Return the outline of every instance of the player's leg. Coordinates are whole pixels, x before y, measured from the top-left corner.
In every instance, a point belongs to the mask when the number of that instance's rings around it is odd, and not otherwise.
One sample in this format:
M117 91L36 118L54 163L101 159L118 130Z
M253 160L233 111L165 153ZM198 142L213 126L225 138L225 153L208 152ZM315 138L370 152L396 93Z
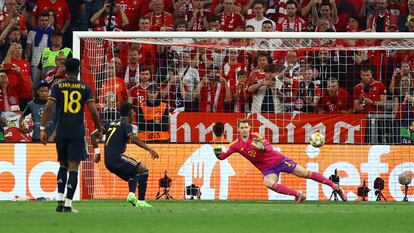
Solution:
M66 187L67 189L67 193L63 211L66 212L76 212L72 207L72 201L77 187L78 181L78 170L80 162L81 161L70 161L68 164L69 176Z
M60 166L57 175L57 179L58 195L57 200L58 204L56 210L58 212L62 212L63 210L65 198L64 200L64 194L66 186L67 180L68 167L67 158L67 154L65 141L60 138L56 138L56 146L58 157L58 161L60 162Z
M277 183L279 179L279 175L275 173L268 173L270 174L265 174L264 178L264 182L267 187L275 192L287 195L295 196L295 201L299 203L305 200L306 198L303 193L290 188L285 185Z
M347 201L347 197L344 191L336 184L332 182L332 181L325 177L321 174L317 172L312 172L307 170L301 166L297 164L294 170L293 169L293 174L299 177L310 179L311 179L317 182L328 185L337 192L343 201Z
M146 191L147 187L147 182L149 174L149 169L142 163L141 162L137 168L137 172L138 186L138 206L143 207L152 207L152 205L148 204L145 200Z

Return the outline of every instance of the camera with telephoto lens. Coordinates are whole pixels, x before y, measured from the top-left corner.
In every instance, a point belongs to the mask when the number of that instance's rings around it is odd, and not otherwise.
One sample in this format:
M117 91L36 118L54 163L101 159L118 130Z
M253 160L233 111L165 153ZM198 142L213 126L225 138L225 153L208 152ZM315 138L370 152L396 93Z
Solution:
M220 76L210 76L209 79L209 81L214 81L219 82L220 80Z
M116 5L116 4L115 0L107 0L107 4L109 4L110 9L114 9Z

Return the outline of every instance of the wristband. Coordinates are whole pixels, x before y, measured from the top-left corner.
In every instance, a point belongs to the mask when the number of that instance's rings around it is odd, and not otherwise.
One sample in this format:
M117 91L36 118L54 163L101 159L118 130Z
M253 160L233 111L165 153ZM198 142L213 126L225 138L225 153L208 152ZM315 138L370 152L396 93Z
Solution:
M40 130L45 130L46 128L44 126L40 126Z
M98 147L99 148L94 148L94 153L97 154L95 155L100 154L100 148Z

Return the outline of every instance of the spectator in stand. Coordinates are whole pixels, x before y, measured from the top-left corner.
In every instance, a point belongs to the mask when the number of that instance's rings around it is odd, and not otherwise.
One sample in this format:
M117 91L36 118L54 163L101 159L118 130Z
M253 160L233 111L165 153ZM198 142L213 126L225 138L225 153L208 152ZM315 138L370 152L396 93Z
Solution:
M222 31L221 28L221 18L215 15L211 15L211 16L207 18L208 26L208 31Z
M99 95L97 95L101 97L99 101L101 109L104 104L104 99L103 97L110 93L112 93L116 95L116 103L117 109L119 109L123 102L127 100L128 98L127 92L124 81L122 78L116 76L115 73L115 65L113 62L109 62L107 66L105 82L102 85Z
M414 77L411 71L410 63L407 61L405 61L401 63L401 67L399 67L397 66L394 70L391 80L389 84L389 92L394 95L395 93L396 95L395 88L400 86L401 79L405 76L409 78L409 79L412 83L410 84L413 84Z
M264 68L265 74L264 79L254 82L248 89L249 93L252 93L253 97L252 107L251 111L254 113L281 113L283 110L283 103L284 95L282 91L283 85L282 77L279 77L279 73L276 66L271 64Z
M106 1L102 8L98 11L91 17L90 21L93 26L95 31L121 31L130 23L126 15L125 10L126 9L121 8L121 5L117 3L114 4L116 5L112 8L113 10L111 19L109 19L111 8L111 3L108 1Z
M151 27L150 18L144 16L139 19L138 27L139 31L150 31Z
M243 16L235 11L235 0L223 0L223 3L224 11L218 15L221 19L221 25L220 30L227 31L241 31L243 30L245 25Z
M143 1L133 0L120 0L116 2L120 5L120 9L124 9L126 15L129 22L130 23L123 28L127 31L137 31L138 29L138 20L136 20L140 18L140 12L142 7Z
M177 0L176 2L175 0L173 15L174 19L182 19L186 20L187 12L192 11L193 11L193 2L190 0Z
M340 1L335 4L337 4L338 16L338 23L335 25L336 31L343 32L347 31L347 22L348 24L350 18L356 16L359 11L359 7L358 3L357 3L352 0L338 0Z
M168 45L163 45L159 47L159 50L157 56L156 63L155 82L158 83L164 83L169 81L166 78L168 70L168 68L171 68L178 69L178 68L180 57L175 50L172 50L172 46Z
M175 31L180 31L182 32L187 31L188 25L187 20L186 22L183 18L179 18L174 21L174 27ZM195 41L191 38L175 38L171 41L175 44L193 44L194 42ZM188 50L188 46L172 46L171 49L175 51L179 54L185 50Z
M193 0L192 2L193 10L191 11L187 11L186 16L187 20L189 20L187 29L190 31L205 31L209 28L207 18L211 16L212 14L210 10L206 9L205 10L205 6L206 0Z
M398 114L398 111L402 110L400 104L407 104L409 99L413 93L412 93L414 90L414 86L412 82L413 80L409 77L406 75L402 75L397 85L393 90L393 111Z
M319 109L319 113L323 113L336 114L340 113L344 114L348 114L353 112L352 101L351 97L346 89L340 87L338 79L330 79L327 83L327 88L322 96L321 105Z
M254 47L256 47L262 49L269 49L271 48L280 46L282 44L282 40L278 39L255 39L254 42ZM275 28L273 24L270 20L267 20L262 23L262 32L275 32L276 29Z
M191 55L189 51L187 50L183 50L185 51L181 52L180 59L180 64L178 70L178 74L181 78L184 86L185 92L184 99L185 111L191 112L198 111L199 106L198 103L193 97L195 90L199 84L200 83L200 79L198 70L192 67L191 60Z
M138 107L141 103L145 102L146 98L146 91L149 85L151 84L152 80L152 75L151 67L147 66L145 66L139 68L139 80L140 81L136 82L136 85L132 87L130 91L129 102L133 104L134 107Z
M305 20L297 15L298 8L297 6L297 2L294 0L288 0L286 3L286 16L283 17L277 25L277 31L286 31L289 29L294 32L300 32L304 29L306 28L307 24Z
M408 8L408 12L399 16L398 23L399 31L402 32L408 32L410 31L408 27L409 23L411 19L414 19L414 0L408 0L407 4Z
M1 31L0 40L0 61L2 62L8 51L11 44L16 43L22 43L23 46L20 29L16 27L13 27L13 23L10 23L2 33Z
M167 29L173 29L174 19L173 15L165 10L164 0L156 0L152 1L152 8L153 10L149 13L144 16L150 19L150 25L151 31L167 31Z
M110 123L110 122L120 118L120 113L118 108L117 110L116 101L116 96L114 93L110 92L109 92L104 95L104 102L101 110L100 111L100 117L102 124L105 124Z
M31 91L32 84L32 80L30 74L30 65L28 61L22 58L23 51L21 43L14 43L10 47L8 52L3 62L3 66L6 68L6 72L9 79L11 87L17 91L20 105L20 109L24 109L29 101L32 99L32 89Z
M367 29L371 29L372 31L379 32L387 32L389 27L393 24L397 24L398 20L397 16L392 14L391 13L388 7L388 0L376 0L376 12L375 14L368 17L367 22Z
M244 69L244 65L238 61L239 53L239 51L235 49L229 49L228 51L227 62L223 64L222 71L222 76L226 79L224 80L228 81L231 88L232 90L235 86L236 87L237 82L236 75L237 77L237 72Z
M251 19L246 20L246 26L249 25L253 26L254 27L254 31L258 32L262 31L262 23L269 20L272 24L275 29L276 27L276 26L275 22L269 19L264 16L264 12L266 7L266 3L258 0L253 3L253 10L255 17Z
M20 111L19 104L19 100L17 91L15 91L13 87L12 89L9 84L9 80L3 66L1 66L0 69L0 111ZM11 68L14 69L18 69L16 68ZM19 81L20 83L20 78Z
M239 70L237 73L236 77L237 81L236 85L231 86L232 96L232 108L233 112L237 113L241 113L250 112L250 105L249 100L250 96L247 89L248 89L247 76L246 72L243 70Z
M49 25L49 17L48 12L43 12L38 18L38 24L34 28L34 29L29 32L27 40L26 57L30 62L31 72L31 76L33 80L37 77L38 69L37 67L40 62L41 55L44 49L51 46L51 36L53 32L52 28Z
M24 129L22 123L26 116L30 114L34 124L33 134L32 136L33 142L40 142L40 123L43 112L46 106L47 101L50 91L48 83L44 81L40 81L36 86L36 91L35 98L29 102L23 111L19 119L19 124L20 128L24 133ZM47 135L51 135L48 138L48 142L54 142L55 138L55 130L58 118L57 117L58 115L55 107L50 114L48 120L46 124L46 129Z
M63 54L58 54L60 55L56 56L55 62L56 66L51 70L47 72L42 80L45 80L50 86L51 87L54 83L58 82L67 78L66 68L65 66L66 56ZM39 82L37 79L36 82Z
M298 79L291 79L290 84L292 88L293 94L293 111L312 113L316 112L319 104L322 93L320 87L316 85L313 81L314 75L314 69L308 65L304 70L304 74Z
M331 26L331 28L335 29L334 25L338 23L337 9L336 6L335 0L329 0L328 2L315 0L313 5L312 8L312 24L314 25L318 25L319 27L319 19L322 18L326 18ZM321 28L318 28L320 29L315 31L321 31L323 32L326 31ZM318 11L318 9L320 14L319 16ZM319 5L319 10L318 8Z
M284 60L285 61L283 65L286 69L287 67L287 72L285 75L292 79L298 77L300 74L300 66L297 52L293 50L289 50L286 54L286 56Z
M317 24L315 28L315 32L324 32L329 29L333 29L333 25L331 24L329 19L326 17L320 17L318 20Z
M127 90L130 90L131 88L139 83L139 55L138 50L134 49L135 48L130 48L128 51L128 63L126 67L124 79Z
M93 15L101 9L103 4L102 0L86 0L84 6L84 10L82 14L80 15L81 19L80 30L83 31L88 31L88 30L93 28L92 23L91 25L90 19Z
M151 84L147 89L146 98L145 102L141 103L137 110L138 135L141 140L145 142L150 141L164 142L168 142L170 138L169 133L169 112L170 112L168 104L161 101L160 96L160 90L158 84Z
M172 68L170 68L169 70L168 68L168 73L167 78L168 82L166 86L165 90L162 95L162 99L166 100L169 104L169 106L173 109L170 109L174 112L184 112L185 110L185 104L186 88L183 82L183 81L182 77L178 74L176 69Z
M286 16L286 0L276 1L277 0L273 0L271 1L266 1L268 2L267 5L268 10L266 12L267 17L272 20L276 23L280 23L282 19Z
M256 58L254 63L257 64L256 66L251 72L248 80L250 86L250 83L256 83L259 81L264 79L265 77L265 70L264 72L265 67L272 63L272 60L268 53L264 51L259 51Z
M69 28L70 24L71 17L70 12L68 5L65 0L44 0L40 1L37 1L37 5L34 8L32 15L32 20L31 18L32 25L36 25L37 20L38 16L44 12L52 9L55 15L56 22L59 28L58 29L62 34L65 33L68 28Z
M343 87L342 82L347 81L340 78L342 76L338 73L339 69L338 67L339 65L332 55L333 51L327 50L321 50L317 52L317 57L315 58L313 67L314 67L316 71L315 84L319 85L322 89L326 89L326 81L332 78L338 79Z
M6 0L5 2L5 6L4 10L0 14L0 27L2 31L6 29L7 26L11 23L12 23L12 27L16 27L20 29L21 34L25 37L27 36L27 32L26 21L25 17L17 11L16 7L18 5L16 0Z
M60 54L66 55L64 56L67 57L72 57L72 50L69 48L63 46L62 39L62 34L59 30L54 30L51 37L51 46L44 49L39 62L38 67L39 70L38 75L35 80L38 80L44 77L45 77L46 73L52 70L56 67L56 57Z
M363 65L360 73L361 79L361 83L354 87L353 96L354 103L353 104L355 113L379 113L383 112L387 97L386 94L386 89L383 83L379 81L374 80L371 68L369 65Z
M230 108L232 97L230 87L226 80L221 76L220 66L213 66L205 76L200 82L198 86L194 91L193 98L199 100L200 112L231 112Z

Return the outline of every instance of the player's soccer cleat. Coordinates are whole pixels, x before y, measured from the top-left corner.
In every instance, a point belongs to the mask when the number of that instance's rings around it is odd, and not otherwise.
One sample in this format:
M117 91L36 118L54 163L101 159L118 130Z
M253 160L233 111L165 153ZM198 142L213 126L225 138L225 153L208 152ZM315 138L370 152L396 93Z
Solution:
M63 210L64 205L64 201L58 201L58 206L56 208L57 213L58 212L62 212Z
M300 203L306 200L306 197L304 193L302 192L298 192L298 195L295 197L295 201L296 203Z
M78 211L72 207L70 207L64 206L63 208L63 212L68 213L77 213Z
M127 202L133 205L134 206L136 206L138 201L134 194L129 194L127 198Z
M342 188L338 188L340 189L335 190L340 197L343 201L347 201L347 196L343 189Z
M137 206L140 207L154 207L148 203L144 200L145 201L139 201L138 199Z

